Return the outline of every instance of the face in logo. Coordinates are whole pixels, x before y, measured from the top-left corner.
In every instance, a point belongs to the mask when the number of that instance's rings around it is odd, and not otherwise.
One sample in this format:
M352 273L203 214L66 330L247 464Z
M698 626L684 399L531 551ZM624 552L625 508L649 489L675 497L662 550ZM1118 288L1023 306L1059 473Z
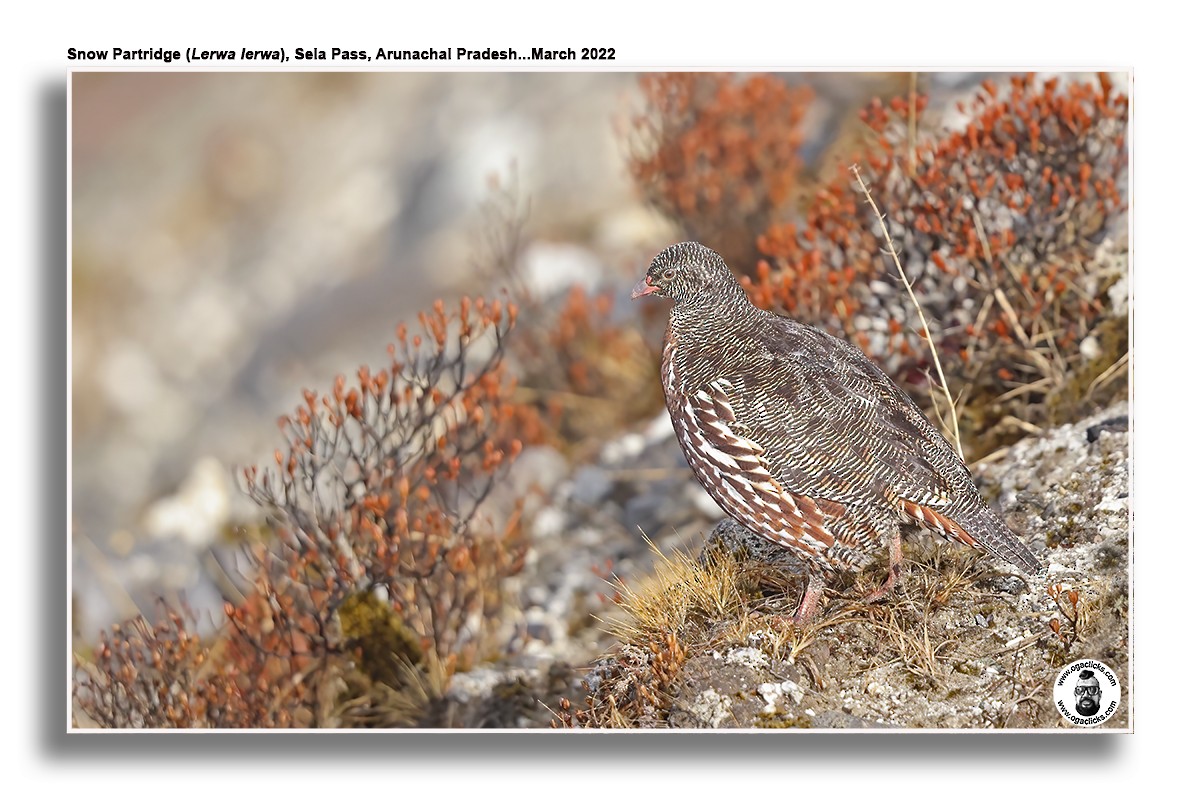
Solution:
M1075 710L1080 715L1086 717L1094 716L1100 709L1101 693L1099 683L1092 670L1085 669L1080 671L1074 691L1076 702Z

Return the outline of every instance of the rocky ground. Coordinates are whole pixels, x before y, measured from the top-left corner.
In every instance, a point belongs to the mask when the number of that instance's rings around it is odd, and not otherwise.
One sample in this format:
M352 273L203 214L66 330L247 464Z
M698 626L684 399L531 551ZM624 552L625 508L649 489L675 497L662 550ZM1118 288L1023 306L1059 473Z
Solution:
M1071 728L1052 707L1051 684L1058 669L1079 658L1097 658L1115 668L1126 699L1107 727L1128 726L1131 688L1128 680L1131 584L1129 578L1129 414L1123 402L1075 423L1024 440L975 470L984 493L1048 566L1045 576L1031 579L964 548L914 536L905 542L904 584L887 600L868 607L857 601L868 582L882 578L882 567L857 586L841 586L812 627L799 630L783 617L794 609L798 588L751 587L742 595L747 604L678 632L687 649L666 695L619 723L653 727L748 728ZM527 665L517 669L483 669L454 677L451 686L461 720L495 715L493 686L515 687L531 715L515 714L519 724L545 724L556 717L558 691L580 709L588 700L627 704L656 655L638 644L616 643L608 632L646 626L600 596L613 590L600 577L609 565L651 604L656 594L703 571L702 545L720 514L695 486L667 426L657 419L642 432L615 441L598 464L582 467L558 486L533 523L542 544L521 589L524 632L538 643L525 649ZM780 559L751 540L739 570L760 559ZM579 669L580 657L607 644L611 651L586 672ZM670 581L644 581L665 558L675 563ZM739 535L720 525L725 550ZM657 547L630 534L640 528Z

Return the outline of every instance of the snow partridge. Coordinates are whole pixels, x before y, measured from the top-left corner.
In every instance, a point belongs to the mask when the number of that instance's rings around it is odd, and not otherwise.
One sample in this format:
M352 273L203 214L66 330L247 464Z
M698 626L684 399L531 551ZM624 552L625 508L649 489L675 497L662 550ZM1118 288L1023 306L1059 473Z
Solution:
M980 549L1033 575L1042 569L1035 555L984 502L962 459L913 401L857 347L818 329L754 307L720 255L693 241L670 246L657 255L631 296L659 295L674 301L666 330L661 372L666 405L682 451L701 484L726 514L753 532L796 552L813 568L795 618L808 621L817 610L828 578L837 572L862 570L885 547L890 559L886 582L866 597L871 602L888 594L900 573L900 524L906 521L950 540Z

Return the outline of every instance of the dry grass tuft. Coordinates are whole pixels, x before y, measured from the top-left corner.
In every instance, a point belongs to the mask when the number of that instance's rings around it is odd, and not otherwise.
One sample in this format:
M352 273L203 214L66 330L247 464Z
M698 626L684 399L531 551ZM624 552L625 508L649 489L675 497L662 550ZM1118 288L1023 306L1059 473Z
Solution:
M713 625L728 619L749 601L744 572L732 557L719 553L703 563L685 554L664 555L652 541L650 546L657 557L654 573L635 589L617 577L612 584L616 590L616 604L626 614L611 623L610 632L621 640L633 644L646 644L663 634L670 633L690 639L700 630L708 630Z
M666 556L651 541L650 546L657 557L654 574L635 588L617 577L612 583L618 614L607 622L609 630L622 644L614 655L601 659L594 673L597 682L589 688L586 708L571 709L565 704L559 722L570 727L660 727L665 725L675 697L680 672L690 655L743 639L750 630L768 624L754 610L760 598L751 572L727 553L716 551L700 560L684 552ZM786 646L782 636L776 638L776 648L781 651Z
M879 680L881 675L930 697L955 697L966 684L979 682L981 666L1003 661L1026 664L1029 648L1054 649L1057 640L1049 629L1014 648L998 647L994 627L1027 624L1016 607L1016 597L992 589L998 576L990 562L975 551L923 538L905 543L904 573L896 590L882 602L867 604L859 599L883 580L887 564L879 563L831 593L826 611L813 625L797 626L791 619L804 584L803 577L785 567L714 546L697 558L685 553L658 554L654 574L635 587L617 579L614 583L620 615L607 625L620 644L614 654L600 661L593 675L585 708L565 708L559 723L587 727L656 727L679 723L677 700L688 685L679 680L689 659L704 665L711 653L751 647L765 655L770 671L799 669L807 674L814 705L827 692ZM1008 703L1002 717L988 718L987 724L1027 723L1033 708L1014 716L1033 678L1025 676L1020 684L997 684L994 691ZM1071 615L1085 616L1073 607L1065 590L1061 593ZM841 709L842 701L830 695L829 704Z

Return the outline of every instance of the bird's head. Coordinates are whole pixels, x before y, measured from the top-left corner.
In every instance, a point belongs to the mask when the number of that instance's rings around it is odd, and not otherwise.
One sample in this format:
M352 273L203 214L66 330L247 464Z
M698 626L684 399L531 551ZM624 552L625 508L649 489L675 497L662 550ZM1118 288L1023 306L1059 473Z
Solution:
M696 242L683 242L671 246L660 252L651 262L645 277L633 290L631 297L635 299L653 294L669 298L680 304L692 304L712 300L719 301L725 298L744 298L744 292L720 255L714 251Z

